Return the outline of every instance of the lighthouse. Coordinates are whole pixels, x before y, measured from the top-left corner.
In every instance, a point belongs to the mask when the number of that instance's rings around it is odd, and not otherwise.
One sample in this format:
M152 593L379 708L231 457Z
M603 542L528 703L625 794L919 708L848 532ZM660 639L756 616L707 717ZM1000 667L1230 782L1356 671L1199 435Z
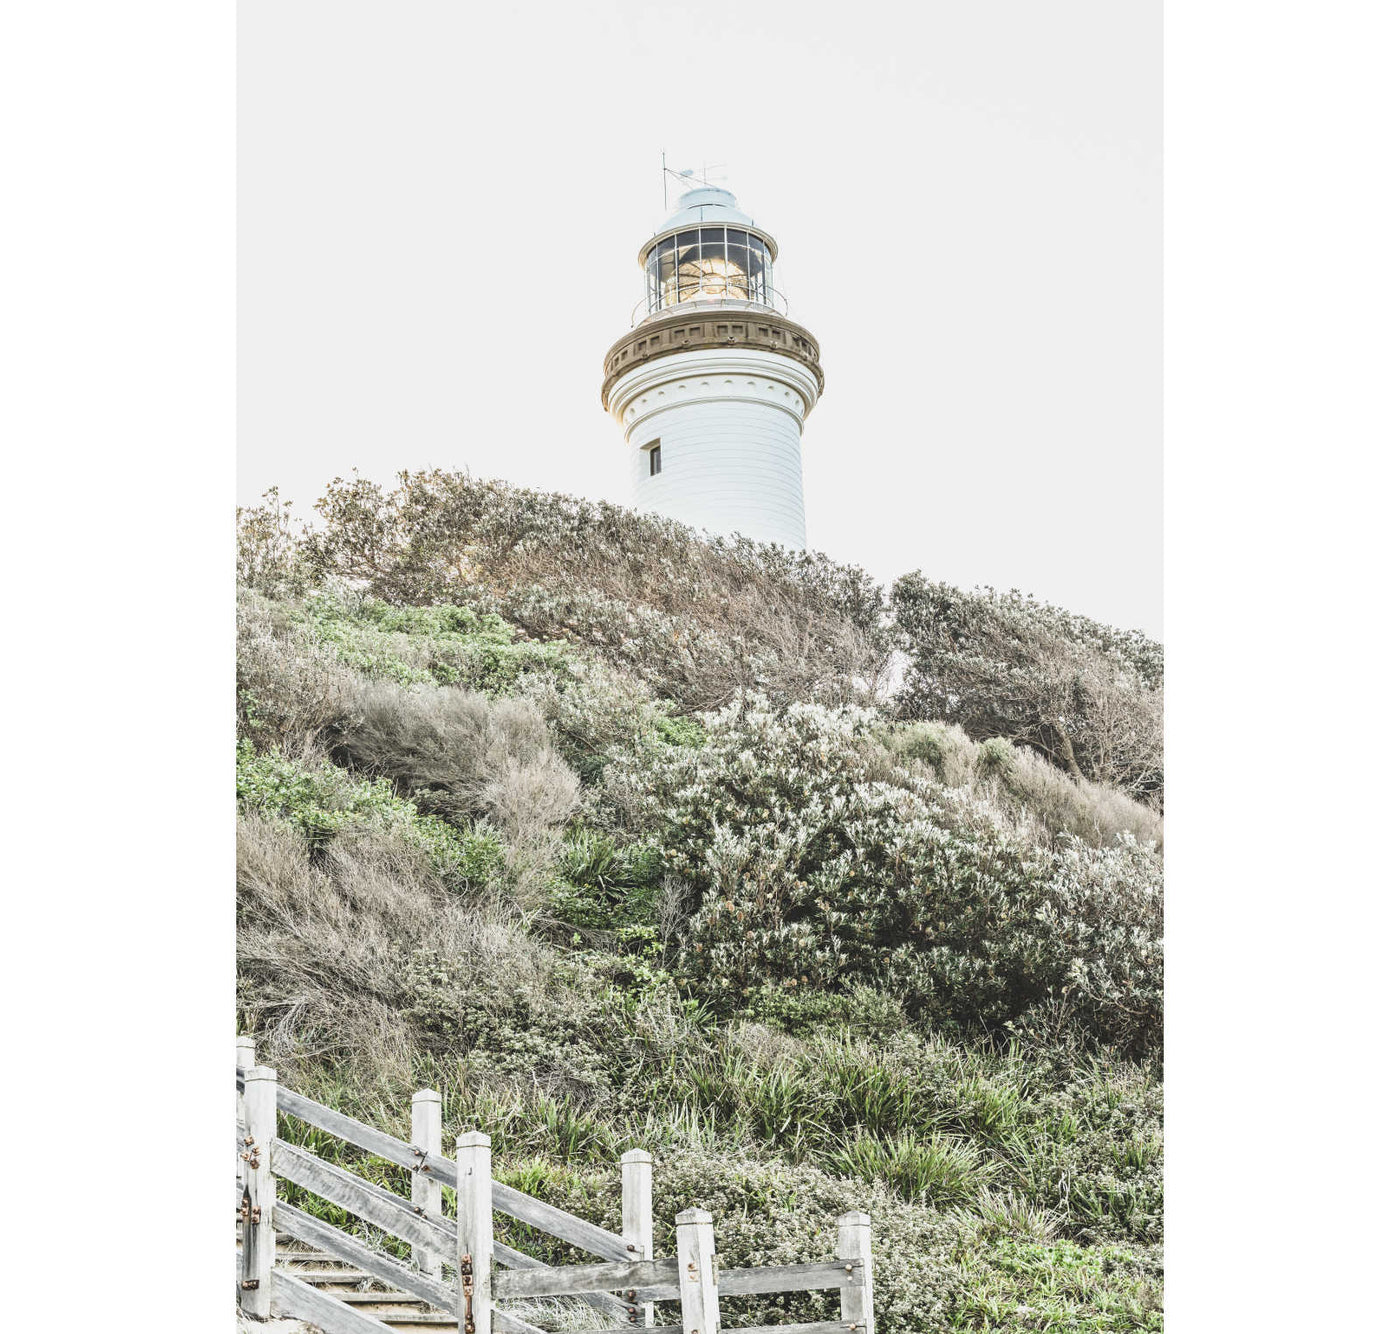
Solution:
M756 541L805 549L801 443L804 423L824 389L816 338L787 315L787 302L772 281L777 241L739 209L732 192L709 185L684 192L673 215L643 244L637 260L645 275L645 295L633 312L633 327L605 354L602 402L623 429L635 505L720 536L737 532Z

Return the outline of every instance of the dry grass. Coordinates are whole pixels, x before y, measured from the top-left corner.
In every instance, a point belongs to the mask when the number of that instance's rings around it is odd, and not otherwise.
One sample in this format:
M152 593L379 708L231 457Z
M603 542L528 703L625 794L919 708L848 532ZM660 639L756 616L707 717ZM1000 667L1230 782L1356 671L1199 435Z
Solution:
M239 736L252 738L260 747L271 744L294 751L319 742L338 719L344 716L359 689L361 677L336 660L331 649L317 643L311 634L288 617L286 604L277 604L249 590L240 589L237 618L237 682L239 694Z
M350 1066L368 1061L375 1083L407 1076L416 1049L402 1008L404 965L419 949L470 961L486 978L503 972L519 979L547 976L552 955L509 925L509 913L491 903L467 904L448 891L423 853L379 830L340 834L312 858L305 839L287 823L246 814L239 817L237 871L240 1008L251 1028L265 1033L270 1053L308 1059L331 1054Z
M553 749L548 727L537 705L517 698L492 699L452 687L401 687L385 681L361 681L345 714L334 724L331 754L338 763L369 774L388 777L423 809L463 827L479 816L492 814L502 829L525 834L563 822L577 805L578 779Z
M1131 834L1141 845L1163 846L1163 818L1157 809L1135 800L1120 788L1072 777L1030 749L996 738L977 744L957 724L918 722L894 726L882 738L890 754L898 761L921 770L951 788L968 788L995 804L1010 821L1037 834L1042 841L1050 842L1061 832L1073 834L1096 846L1110 845L1120 833Z

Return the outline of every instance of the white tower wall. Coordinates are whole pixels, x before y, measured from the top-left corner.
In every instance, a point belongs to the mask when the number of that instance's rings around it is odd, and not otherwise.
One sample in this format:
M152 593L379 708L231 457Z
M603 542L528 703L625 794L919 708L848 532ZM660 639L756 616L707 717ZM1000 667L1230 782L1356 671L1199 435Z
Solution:
M623 424L632 462L634 504L639 510L656 512L720 536L737 531L759 542L774 542L800 550L805 548L801 446L802 424L820 392L815 376L795 359L759 349L736 351L705 349L671 355L638 367L618 379L609 396L609 410ZM660 442L661 472L650 474L649 446Z

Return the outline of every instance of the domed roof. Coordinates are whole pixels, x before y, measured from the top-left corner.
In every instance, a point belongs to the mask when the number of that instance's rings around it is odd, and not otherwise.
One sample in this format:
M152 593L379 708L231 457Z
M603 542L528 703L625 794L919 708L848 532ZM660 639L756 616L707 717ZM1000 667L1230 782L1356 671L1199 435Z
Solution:
M715 186L703 186L686 191L681 195L675 211L658 230L658 233L703 223L731 223L750 226L754 225L754 220L738 208L736 197L731 191Z
M639 264L645 265L647 254L659 238L683 229L727 223L747 228L759 235L768 246L771 258L776 259L777 245L771 234L755 224L754 219L737 207L736 195L721 187L705 185L687 191L680 196L675 210L644 244L639 254Z

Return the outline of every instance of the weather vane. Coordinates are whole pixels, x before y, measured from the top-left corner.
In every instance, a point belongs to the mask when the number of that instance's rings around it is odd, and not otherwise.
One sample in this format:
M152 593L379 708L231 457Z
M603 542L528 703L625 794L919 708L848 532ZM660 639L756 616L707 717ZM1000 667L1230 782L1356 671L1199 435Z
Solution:
M666 154L664 148L661 153L663 185L663 209L669 213L669 179L674 178L686 185L691 185L697 177L697 173L693 167L681 170L669 169L666 164ZM703 164L698 175L699 183L705 187L728 178L719 174L725 169L727 164Z

